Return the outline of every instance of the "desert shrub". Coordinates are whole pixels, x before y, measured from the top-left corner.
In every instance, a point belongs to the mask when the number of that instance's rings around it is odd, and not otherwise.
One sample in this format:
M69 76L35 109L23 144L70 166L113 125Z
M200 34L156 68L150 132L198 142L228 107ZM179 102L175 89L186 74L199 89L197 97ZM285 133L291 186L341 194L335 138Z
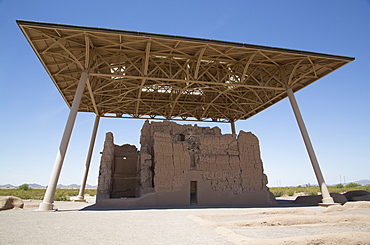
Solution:
M346 192L346 189L340 188L338 188L334 186L328 186L328 189L329 193L341 193Z
M286 195L288 196L292 196L297 193L302 193L302 192L306 195L316 195L320 192L320 188L317 186L308 186L304 187L300 186L301 187L271 187L269 188L271 192L276 196L274 197L280 197ZM370 185L362 186L361 185L353 187L348 187L340 184L338 185L332 186L328 186L328 189L330 193L344 193L348 191L360 190L364 190L370 192Z
M27 191L31 189L28 184L23 184L19 186L18 189L18 190L22 190Z
M305 192L305 194L310 195L318 195L318 191L314 190L310 190L310 191Z
M85 189L85 194L89 194L91 196L95 196L97 192L97 190L95 189Z
M286 193L288 196L294 196L295 192L295 189L293 188L289 188Z
M63 189L57 188L55 193L54 200L57 201L69 201L71 196L77 196L79 193L79 189Z
M342 184L338 184L333 187L337 188L344 188L344 185Z
M25 200L29 199L36 200L42 200L46 191L46 189L33 189L29 188L28 190L18 189L20 188L16 189L0 189L0 196L13 196L18 197ZM54 200L57 201L69 201L71 196L77 196L79 193L79 189L63 189L57 188L55 194ZM96 194L96 189L87 189L86 188L85 193L90 195L91 196L95 196Z
M65 190L63 189L57 188L54 196L54 201L68 201L69 199L69 197L65 194L67 194Z
M27 199L40 200L42 199L44 195L46 190L44 189L30 189L26 190L14 189L0 189L0 196L13 196L18 197L22 199Z
M304 189L304 193L307 195L317 195L320 190L319 187L315 186L309 186L311 187L307 187Z
M344 186L347 188L352 188L362 186L360 184L354 183L350 182L352 183L350 183Z
M283 196L285 192L284 192L283 188L270 188L270 190L274 195L275 197L279 197Z

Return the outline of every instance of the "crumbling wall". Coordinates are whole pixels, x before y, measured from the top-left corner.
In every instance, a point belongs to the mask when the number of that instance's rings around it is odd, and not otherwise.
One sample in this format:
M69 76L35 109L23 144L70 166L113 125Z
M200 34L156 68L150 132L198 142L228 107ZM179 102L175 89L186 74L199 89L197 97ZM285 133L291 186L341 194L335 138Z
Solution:
M189 171L198 171L202 172L202 180L210 183L213 190L219 192L230 192L236 195L245 192L267 191L267 178L263 171L263 166L260 154L258 137L249 132L241 131L237 137L231 134L222 135L219 128L200 127L188 125L179 125L173 122L146 122L143 127L141 137L141 142L142 146L141 151L152 156L151 160L146 154L146 164L141 170L151 172L145 180L141 180L142 186L146 185L150 182L156 192L167 192L180 190L185 185L184 181ZM149 167L149 161L153 164ZM154 179L149 179L150 175Z
M136 198L115 199L114 205L131 206L191 205L195 203L201 205L271 205L276 204L274 197L267 187L267 177L263 172L263 164L261 158L258 138L250 132L240 131L239 135L226 134L222 135L219 127L201 127L189 125L180 125L170 121L158 122L152 122L146 121L142 127L140 140L141 146L140 153L134 146L126 145L119 147L113 145L113 135L108 132L104 147L100 169L97 203L111 205L109 198L121 197L111 193L126 193L124 197L134 197ZM128 153L138 156L136 172L131 160L129 170L115 173L118 161L124 162L122 156L126 157ZM133 189L127 181L115 180L114 177L126 177L137 180L135 194L126 194L132 193ZM130 172L131 176L121 174ZM128 167L119 167L123 169Z
M162 192L177 191L183 188L185 179L187 172L190 168L190 156L188 151L186 142L177 142L172 140L172 136L167 133L159 132L154 132L154 188L156 192Z
M99 173L97 194L97 198L112 198L131 197L135 197L138 190L138 179L137 174L138 156L139 154L136 146L127 144L120 146L114 144L114 140L113 133L107 133L102 154Z
M176 123L167 121L161 122L152 122L146 121L142 127L140 139L141 146L140 153L140 162L139 171L141 190L142 195L153 191L160 192L174 191L178 190L183 186L186 175L192 160L192 156L197 150L196 143L194 137L198 135L207 135L212 136L221 135L221 130L217 127L201 127L189 125L180 125Z
M97 197L98 198L110 198L110 194L112 189L112 177L114 162L114 138L112 133L108 132L107 134L106 132L106 138L104 143L104 147L101 158L99 174L98 180Z
M138 158L139 154L137 148L133 145L125 144L121 146L115 145L114 150L114 160L112 182L112 190L110 196L112 198L133 197L137 197L137 189L138 183L137 172Z
M199 137L200 153L200 160L197 169L203 172L203 180L211 182L212 189L216 191L230 191L234 194L239 194L245 192L267 191L267 178L263 171L262 161L260 155L259 142L256 136L249 132L241 131L236 139L233 135L224 135L216 137Z

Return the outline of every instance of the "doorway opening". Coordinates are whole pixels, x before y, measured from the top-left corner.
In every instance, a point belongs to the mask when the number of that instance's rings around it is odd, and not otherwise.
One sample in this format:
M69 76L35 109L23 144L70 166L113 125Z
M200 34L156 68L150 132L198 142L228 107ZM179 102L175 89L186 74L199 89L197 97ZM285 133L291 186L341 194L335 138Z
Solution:
M190 184L190 205L195 205L199 204L197 202L197 181L191 181Z

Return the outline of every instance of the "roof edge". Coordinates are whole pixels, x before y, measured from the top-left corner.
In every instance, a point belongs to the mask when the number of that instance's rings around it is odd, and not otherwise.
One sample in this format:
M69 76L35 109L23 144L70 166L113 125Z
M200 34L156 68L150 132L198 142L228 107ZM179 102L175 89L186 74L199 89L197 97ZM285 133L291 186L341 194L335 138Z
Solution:
M349 62L355 60L355 58L346 56L327 54L315 52L306 51L275 47L258 45L241 43L228 41L223 41L211 39L200 38L180 36L175 35L159 34L144 32L122 30L106 28L90 27L76 25L62 24L51 23L34 21L20 20L15 20L19 27L24 26L35 26L49 28L57 28L78 30L85 31L89 31L106 32L118 34L127 34L131 35L153 37L179 40L200 42L216 44L221 45L226 45L238 47L242 47L255 49L259 49L268 51L285 52L296 54L305 55L316 56L335 59L345 60Z

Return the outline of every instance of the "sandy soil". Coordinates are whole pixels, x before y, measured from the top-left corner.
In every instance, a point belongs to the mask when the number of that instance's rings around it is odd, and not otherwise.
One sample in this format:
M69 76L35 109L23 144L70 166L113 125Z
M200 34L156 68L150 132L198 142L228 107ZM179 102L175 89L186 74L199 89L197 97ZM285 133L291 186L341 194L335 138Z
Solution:
M253 212L245 212L230 214L214 214L192 215L191 218L201 226L214 228L217 233L227 237L227 239L235 244L370 244L370 202L358 202L356 203L348 203L343 206L334 206L322 209L318 207L271 209Z
M370 202L364 202L348 203L343 206L319 207L238 208L160 209L134 210L83 210L89 203L56 202L59 212L35 212L38 202L25 202L25 209L0 211L0 244L143 244L370 244Z

